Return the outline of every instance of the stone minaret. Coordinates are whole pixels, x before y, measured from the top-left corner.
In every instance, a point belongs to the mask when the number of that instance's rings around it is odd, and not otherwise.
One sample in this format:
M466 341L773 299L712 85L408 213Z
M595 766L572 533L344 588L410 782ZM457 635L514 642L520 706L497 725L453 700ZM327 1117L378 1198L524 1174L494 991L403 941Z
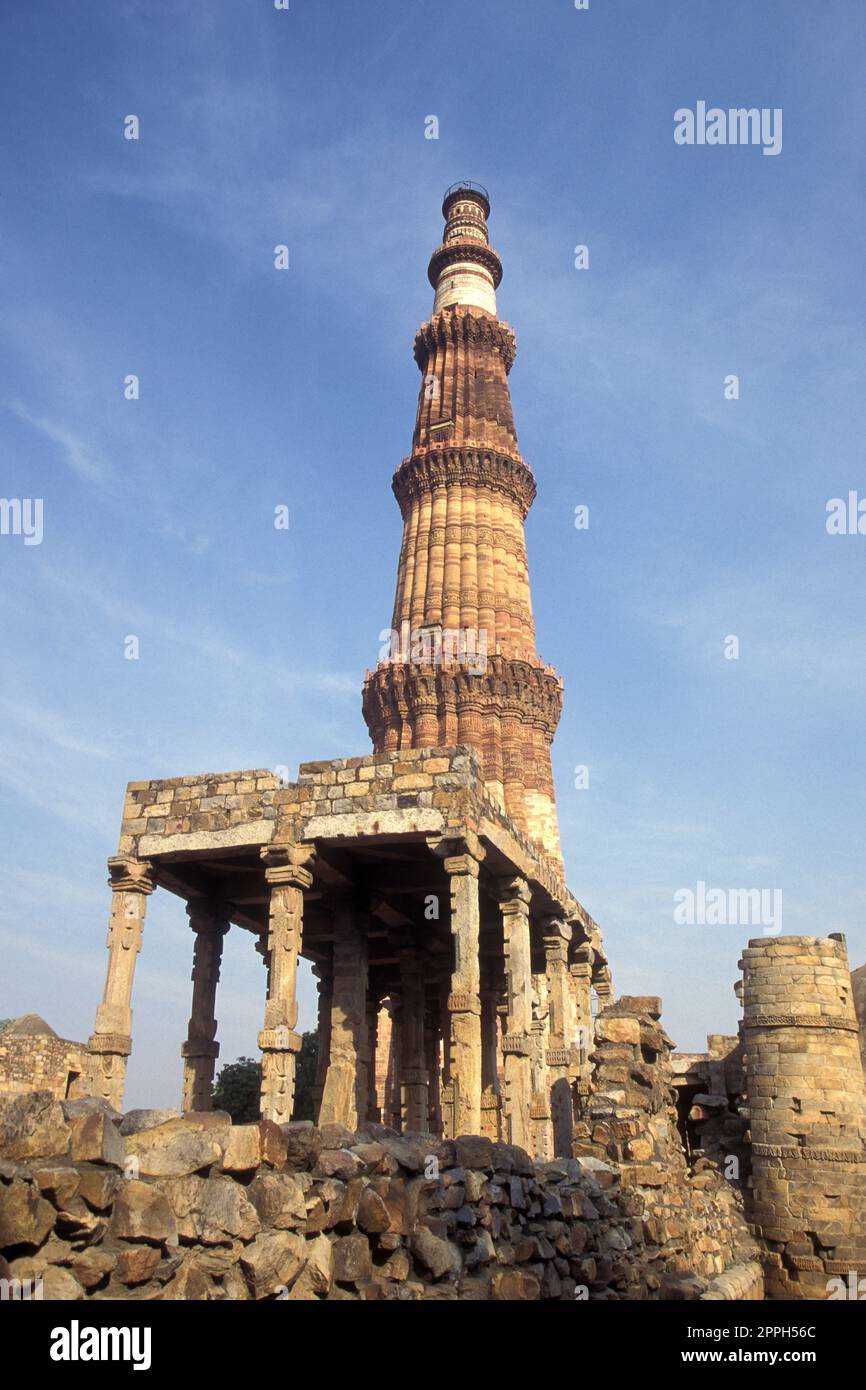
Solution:
M392 484L404 521L389 653L364 682L363 710L376 753L466 743L478 748L490 796L529 838L561 866L550 751L562 704L562 681L536 654L523 524L536 490L532 472L519 453L507 378L517 352L514 333L497 315L496 290L502 275L501 260L488 239L489 200L484 190L464 182L449 189L443 202L444 237L430 260L428 275L435 292L432 317L417 332L413 351L422 376L411 455L397 469Z

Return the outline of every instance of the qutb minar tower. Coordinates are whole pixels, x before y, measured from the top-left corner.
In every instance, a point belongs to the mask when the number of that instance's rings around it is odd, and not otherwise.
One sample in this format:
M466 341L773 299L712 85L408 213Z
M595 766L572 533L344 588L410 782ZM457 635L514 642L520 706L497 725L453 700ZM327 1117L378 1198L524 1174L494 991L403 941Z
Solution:
M487 792L522 832L561 867L550 749L562 707L562 681L537 656L523 525L536 491L533 473L519 452L508 383L516 351L515 332L497 316L496 290L502 277L501 259L488 238L489 199L484 189L465 181L449 189L443 202L444 237L430 260L428 275L435 292L432 318L418 330L413 351L422 377L411 453L396 471L392 484L404 521L389 655L365 681L362 709L377 753L467 743L479 750Z

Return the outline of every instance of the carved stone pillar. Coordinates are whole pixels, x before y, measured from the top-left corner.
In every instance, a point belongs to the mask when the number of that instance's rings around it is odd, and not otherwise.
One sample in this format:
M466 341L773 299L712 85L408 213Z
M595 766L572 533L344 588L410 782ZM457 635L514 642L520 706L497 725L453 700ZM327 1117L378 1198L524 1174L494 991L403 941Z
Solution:
M496 1141L500 1139L500 1118L501 1102L498 1069L498 1036L499 1032L498 1009L502 992L502 986L498 983L482 986L480 993L481 1003L482 1068L482 1134Z
M506 1085L505 1110L508 1141L530 1151L532 1144L531 1110L532 1092L532 999L529 912L530 890L525 878L517 877L500 882L507 986L507 1006L506 1035L503 1041Z
M368 1094L366 1031L368 966L366 920L357 910L349 894L336 898L334 915L333 977L330 1054L320 1113L320 1124L339 1123L354 1131L365 1118Z
M381 1112L379 1105L377 1088L378 1034L379 1011L382 1002L376 995L369 993L367 1001L366 1034L367 1050L367 1086L368 1090L366 1112L367 1121L380 1122Z
M449 1030L449 1100L445 1131L446 1138L481 1133L481 1017L479 943L480 938L479 867L484 851L478 843L461 841L463 853L445 855L444 866L450 880L451 928L454 941L454 964L447 1003Z
M192 900L187 907L191 927L195 934L192 980L193 986L192 1006L186 1041L182 1044L181 1053L184 1060L182 1104L184 1111L211 1110L215 1061L220 1051L216 1039L217 1023L215 1013L216 992L219 979L224 937L230 926L225 910L203 900Z
M549 1010L546 974L532 974L532 1033L531 1078L532 1091L531 1110L533 1145L531 1152L534 1157L542 1161L549 1161L553 1156L553 1144L550 1091L547 1057L549 1042Z
M109 956L102 1000L97 1009L94 1031L89 1040L86 1093L106 1100L117 1109L122 1109L127 1058L132 1050L132 1020L131 997L136 960L141 944L147 898L155 889L151 863L117 855L108 861L112 902L107 944Z
M385 1091L385 1101L382 1122L399 1131L401 1124L400 1070L401 1064L401 1027L402 1015L400 990L392 987L389 993L390 1036Z
M330 962L313 966L313 974L317 977L318 1003L317 1031L318 1049L315 1078L312 1090L313 1110L313 1119L317 1124L320 1110L330 1052L330 1041L332 998L332 972Z
M424 1044L424 955L420 947L407 943L399 951L400 976L404 1015L401 1033L401 1062L400 1079L402 1132L425 1133L428 1123L429 1079L427 1071Z
M554 1157L571 1157L574 1125L573 1078L572 1070L580 1066L580 1054L576 1044L576 1021L568 959L572 930L568 924L557 918L547 918L544 923L544 940L549 1015L548 1058Z
M594 1024L592 1014L592 974L591 947L581 946L572 950L569 970L572 1005L572 1042L579 1050L581 1075L589 1075L589 1057L594 1043Z
M440 1055L440 1040L438 996L426 1001L424 1029L425 1062L428 1076L428 1132L436 1136L442 1133Z
M301 1047L301 1039L295 1028L298 1013L296 993L298 963L302 942L303 916L303 892L312 886L312 874L305 866L315 854L311 845L268 846L260 852L265 865L265 878L270 888L269 922L267 934L268 990L263 1029L258 1038L262 1056L261 1115L280 1124L291 1121L294 1104L296 1057Z

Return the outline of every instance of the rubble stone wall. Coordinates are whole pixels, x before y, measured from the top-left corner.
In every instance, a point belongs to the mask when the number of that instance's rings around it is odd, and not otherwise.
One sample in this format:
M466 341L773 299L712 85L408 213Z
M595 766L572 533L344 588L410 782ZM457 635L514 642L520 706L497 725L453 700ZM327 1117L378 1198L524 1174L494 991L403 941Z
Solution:
M58 1100L83 1094L81 1078L83 1074L86 1049L84 1044L60 1038L52 1034L18 1035L0 1031L0 1093L22 1093L40 1089L48 1090Z
M533 1163L521 1149L476 1136L446 1142L368 1125L354 1135L336 1125L315 1129L311 1123L234 1125L222 1113L131 1112L122 1118L96 1099L60 1103L45 1092L0 1099L0 1278L42 1280L42 1297L64 1299L505 1300L761 1298L762 1282L744 1226L734 1211L727 1229L718 1223L712 1182L699 1185L677 1228L656 1213L660 1190L625 1186L616 1165L589 1158Z
M691 1168L687 1162L678 1129L671 1057L673 1045L660 1023L661 1003L656 996L624 996L597 1016L589 1093L582 1104L582 1117L575 1134L574 1153L589 1164L613 1166L625 1194L642 1210L644 1238L665 1250L673 1267L705 1277L720 1276L733 1265L750 1265L758 1253L746 1227L743 1195L739 1181L729 1181L719 1157L704 1153Z

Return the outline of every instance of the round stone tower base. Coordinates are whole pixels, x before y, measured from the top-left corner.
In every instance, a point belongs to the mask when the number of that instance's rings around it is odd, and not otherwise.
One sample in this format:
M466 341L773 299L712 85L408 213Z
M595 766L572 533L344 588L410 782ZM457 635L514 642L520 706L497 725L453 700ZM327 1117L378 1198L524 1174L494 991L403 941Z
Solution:
M828 937L782 937L753 939L743 954L744 1043L752 1148L752 1191L750 1216L755 1234L762 1246L767 1295L781 1299L821 1299L849 1297L866 1271L866 1099L845 937L835 934Z

